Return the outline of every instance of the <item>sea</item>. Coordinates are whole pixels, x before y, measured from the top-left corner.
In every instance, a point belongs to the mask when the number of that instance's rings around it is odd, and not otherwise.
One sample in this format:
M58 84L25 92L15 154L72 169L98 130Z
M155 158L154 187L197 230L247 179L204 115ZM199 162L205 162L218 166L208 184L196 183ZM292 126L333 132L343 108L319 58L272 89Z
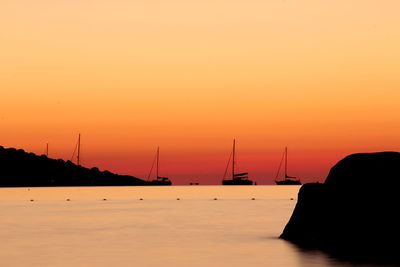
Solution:
M247 266L294 266L304 267L321 266L375 266L341 261L319 251L302 249L279 238L296 205L299 186L257 186L146 186L102 187L8 188L0 188L0 266L145 266L152 267L171 266L175 267L192 266L220 267Z

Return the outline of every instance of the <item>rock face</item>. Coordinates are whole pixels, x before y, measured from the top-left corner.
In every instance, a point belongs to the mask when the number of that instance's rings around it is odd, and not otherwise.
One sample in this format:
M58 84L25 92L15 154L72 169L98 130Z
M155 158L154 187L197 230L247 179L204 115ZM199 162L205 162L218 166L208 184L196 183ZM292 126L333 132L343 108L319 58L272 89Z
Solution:
M292 216L280 237L304 247L321 249L336 257L351 260L356 260L385 263L400 263L400 254L398 249L400 240L400 221L399 217L400 195L400 153L393 152L353 154L338 162L331 170L324 184L312 183L303 185L299 191L298 202Z

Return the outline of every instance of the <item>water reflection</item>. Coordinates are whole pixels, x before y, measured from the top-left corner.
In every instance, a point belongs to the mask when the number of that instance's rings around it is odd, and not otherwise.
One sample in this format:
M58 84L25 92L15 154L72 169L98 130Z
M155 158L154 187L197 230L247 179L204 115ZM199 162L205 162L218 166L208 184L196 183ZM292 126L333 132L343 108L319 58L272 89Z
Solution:
M289 242L285 241L293 248L293 252L297 255L298 261L298 266L302 266L306 267L311 266L343 267L379 267L383 266L388 267L397 266L399 265L387 264L377 264L362 262L355 262L343 260L332 256L327 253L320 250L303 248L297 246Z

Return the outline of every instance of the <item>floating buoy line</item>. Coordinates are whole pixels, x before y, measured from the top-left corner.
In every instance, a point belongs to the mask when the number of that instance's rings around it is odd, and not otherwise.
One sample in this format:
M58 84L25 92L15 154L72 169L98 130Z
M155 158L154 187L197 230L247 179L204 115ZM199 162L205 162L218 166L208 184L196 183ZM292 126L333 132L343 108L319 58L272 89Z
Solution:
M107 201L110 199L104 198L102 198L98 200L102 201ZM210 200L212 200L216 201L217 200L222 200L219 198L215 197ZM65 201L70 202L71 200L71 198L66 198ZM246 200L248 200L257 200L255 199L257 198L253 197ZM29 199L30 202L34 202L36 200L34 199ZM136 200L143 201L144 199L144 198L140 198ZM176 200L178 201L182 199L178 197L174 200ZM247 199L234 199L235 200L245 200ZM295 200L294 198L290 198L290 200ZM167 200L169 199L164 199Z

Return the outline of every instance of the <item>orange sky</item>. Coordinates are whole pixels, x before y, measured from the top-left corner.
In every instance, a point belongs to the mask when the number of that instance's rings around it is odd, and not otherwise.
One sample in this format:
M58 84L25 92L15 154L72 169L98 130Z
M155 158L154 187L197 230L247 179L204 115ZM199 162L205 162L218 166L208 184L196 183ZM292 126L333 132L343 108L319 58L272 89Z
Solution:
M400 30L400 1L377 1L365 0L331 1L291 0L275 1L241 0L219 1L103 0L99 1L2 0L0 6L0 146L21 148L37 153L43 153L46 142L50 142L50 156L70 160L78 134L82 133L83 165L143 177L147 175L157 146L161 147L161 174L170 176L177 185L197 181L204 184L219 184L228 159L233 138L237 139L237 156L239 171L249 171L251 178L261 184L272 184L284 146L289 146L290 174L299 176L303 181L323 181L332 164L349 153L399 149L400 123Z

